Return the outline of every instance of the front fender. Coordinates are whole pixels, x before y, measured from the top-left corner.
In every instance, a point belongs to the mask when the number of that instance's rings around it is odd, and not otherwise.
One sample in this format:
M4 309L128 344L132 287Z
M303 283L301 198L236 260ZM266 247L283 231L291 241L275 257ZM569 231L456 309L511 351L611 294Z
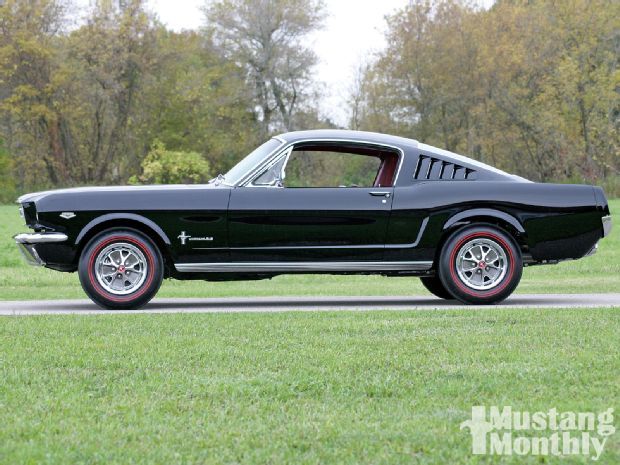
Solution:
M96 218L84 226L75 241L75 245L79 245L82 240L86 237L91 230L101 224L109 221L118 220L129 220L141 223L142 224L150 229L159 236L166 245L170 245L171 241L163 230L153 221L140 215L129 213L109 213Z

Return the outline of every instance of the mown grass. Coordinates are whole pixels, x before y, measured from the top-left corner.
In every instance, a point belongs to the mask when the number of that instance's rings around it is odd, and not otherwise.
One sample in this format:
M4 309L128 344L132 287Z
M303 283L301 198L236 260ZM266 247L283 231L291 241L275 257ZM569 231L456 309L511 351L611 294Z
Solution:
M0 319L0 464L141 464L152 463L165 464L343 464L594 463L588 458L492 457L471 455L470 433L458 429L461 422L469 418L472 405L510 405L516 410L602 411L620 402L620 308L610 309L498 309L441 311L305 313L63 316L20 317ZM620 464L620 432L608 439L600 464Z
M377 276L288 275L277 277L271 280L215 283L167 280L162 286L158 297L199 297L302 295L422 295L428 293L416 278L388 278ZM25 265L11 238L15 234L26 230L15 206L0 206L0 300L56 299L65 298L84 298L77 276ZM517 293L584 293L611 292L620 290L620 227L616 226L609 237L600 242L599 252L594 256L553 266L545 266L526 268ZM615 219L620 217L620 199L609 202Z

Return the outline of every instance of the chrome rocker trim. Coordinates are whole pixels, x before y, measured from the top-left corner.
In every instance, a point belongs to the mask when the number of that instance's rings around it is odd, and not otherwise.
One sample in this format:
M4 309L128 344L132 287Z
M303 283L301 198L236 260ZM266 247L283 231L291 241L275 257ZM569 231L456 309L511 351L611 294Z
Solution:
M603 227L603 237L607 237L610 233L612 228L612 220L610 215L606 215L608 216L603 216L601 219Z
M427 271L432 267L433 261L416 261L412 262L239 262L217 263L176 263L175 268L180 272L203 272L207 273L236 272L240 273L247 272L328 272L401 271Z
M35 266L44 266L45 262L40 257L34 245L44 243L55 243L67 241L68 235L61 233L22 233L13 237L20 251L28 264Z

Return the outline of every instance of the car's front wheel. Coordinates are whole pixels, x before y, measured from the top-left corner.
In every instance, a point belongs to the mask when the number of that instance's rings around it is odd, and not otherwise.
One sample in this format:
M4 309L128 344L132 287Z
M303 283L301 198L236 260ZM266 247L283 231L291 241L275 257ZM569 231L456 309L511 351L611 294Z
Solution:
M512 237L498 228L480 225L467 228L457 232L448 239L441 252L439 264L439 277L446 290L460 301L471 304L492 304L500 302L509 296L516 288L521 278L523 266L521 252Z
M92 238L82 252L79 263L78 270L80 281L85 292L97 305L107 309L137 309L148 303L157 292L162 282L164 269L162 256L156 245L146 236L136 231L119 229L105 231Z

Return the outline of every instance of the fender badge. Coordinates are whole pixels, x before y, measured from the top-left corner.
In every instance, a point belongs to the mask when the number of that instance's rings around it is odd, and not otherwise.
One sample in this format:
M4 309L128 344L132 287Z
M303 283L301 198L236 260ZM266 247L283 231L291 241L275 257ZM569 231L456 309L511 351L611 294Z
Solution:
M187 235L185 231L181 231L183 232L178 236L177 236L180 240L182 245L185 245L187 240L192 241L212 241L215 239L214 238L210 236L198 237L194 237L190 235Z
M184 231L177 237L181 240L181 244L184 245L186 244L186 240L191 237L190 235L186 235L185 231Z
M65 219L70 219L75 217L77 215L73 212L62 212L59 216Z

